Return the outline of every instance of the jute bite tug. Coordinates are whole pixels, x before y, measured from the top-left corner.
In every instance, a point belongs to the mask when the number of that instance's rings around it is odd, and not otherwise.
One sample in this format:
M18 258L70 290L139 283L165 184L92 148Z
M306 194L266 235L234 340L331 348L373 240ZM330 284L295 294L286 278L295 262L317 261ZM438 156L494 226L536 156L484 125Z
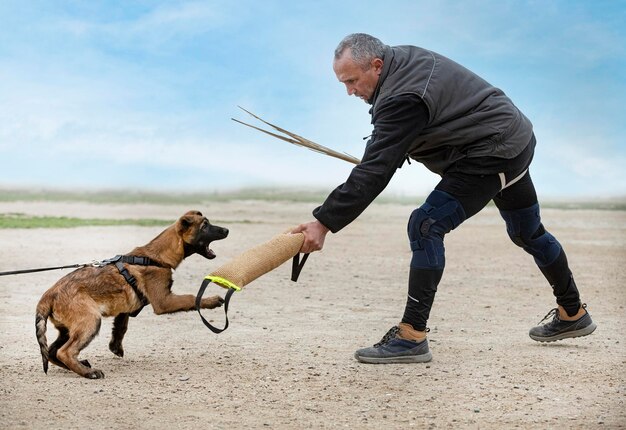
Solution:
M212 331L217 334L227 329L229 324L227 313L230 299L234 291L240 291L243 287L256 279L278 267L290 259L293 259L291 280L296 282L303 266L309 254L305 254L301 261L299 254L305 236L300 233L292 234L290 229L264 243L256 246L244 252L210 274L204 278L196 298L196 307L204 324ZM211 282L229 290L225 297L224 307L226 319L225 326L220 329L213 326L200 313L203 293Z

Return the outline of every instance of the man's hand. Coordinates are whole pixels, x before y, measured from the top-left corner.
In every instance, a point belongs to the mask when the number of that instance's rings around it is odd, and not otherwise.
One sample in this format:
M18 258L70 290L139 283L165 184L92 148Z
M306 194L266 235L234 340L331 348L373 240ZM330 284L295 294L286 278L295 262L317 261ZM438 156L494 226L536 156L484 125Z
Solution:
M317 220L305 224L301 224L294 229L291 233L304 233L304 241L300 251L302 253L308 253L321 250L323 247L326 235L330 230Z

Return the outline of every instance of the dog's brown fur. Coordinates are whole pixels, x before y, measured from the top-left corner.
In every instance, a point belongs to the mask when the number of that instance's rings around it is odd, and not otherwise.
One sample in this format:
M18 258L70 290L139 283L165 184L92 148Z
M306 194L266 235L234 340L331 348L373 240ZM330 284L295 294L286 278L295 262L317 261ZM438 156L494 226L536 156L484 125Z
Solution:
M127 329L129 314L141 309L143 304L131 286L120 273L113 263L102 267L85 267L70 273L62 278L41 297L36 310L36 334L42 356L44 372L48 371L48 361L88 378L95 379L104 377L103 371L92 369L87 360L79 361L77 356L93 339L99 332L102 317L115 316L109 349L118 356L123 357L122 340ZM139 290L148 300L156 314L170 313L195 309L195 297L191 295L176 295L171 292L172 272L187 256L197 253L211 260L215 255L209 248L210 241L224 239L229 234L227 229L212 225L199 211L189 211L145 246L137 247L127 255L147 257L160 265L145 266L124 264L126 268L135 279ZM48 317L59 331L59 337L47 348L46 331ZM218 296L202 298L201 307L209 309L221 306L223 299Z

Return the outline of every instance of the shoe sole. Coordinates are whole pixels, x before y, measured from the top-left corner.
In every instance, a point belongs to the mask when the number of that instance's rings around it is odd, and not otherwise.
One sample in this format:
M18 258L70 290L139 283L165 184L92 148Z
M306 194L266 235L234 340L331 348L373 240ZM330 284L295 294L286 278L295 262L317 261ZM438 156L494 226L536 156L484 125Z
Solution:
M394 364L421 363L430 362L432 359L432 354L430 351L424 354L408 356L386 357L367 357L359 356L356 352L354 355L355 359L361 363L376 364Z
M534 340L540 342L551 342L571 338L586 336L594 332L597 326L593 321L592 323L582 329L571 331L566 332L552 336L547 337L543 337L530 334L528 335Z

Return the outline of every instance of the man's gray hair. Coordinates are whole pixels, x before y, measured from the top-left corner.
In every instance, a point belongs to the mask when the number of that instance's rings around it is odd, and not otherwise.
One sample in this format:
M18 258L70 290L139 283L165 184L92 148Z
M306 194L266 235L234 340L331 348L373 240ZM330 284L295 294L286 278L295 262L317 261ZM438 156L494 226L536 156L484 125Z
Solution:
M363 33L355 33L347 36L340 42L335 51L334 56L335 60L339 59L343 54L346 49L350 49L352 59L358 64L368 69L370 61L375 58L383 58L385 50L389 47L384 44L378 39L370 35Z

